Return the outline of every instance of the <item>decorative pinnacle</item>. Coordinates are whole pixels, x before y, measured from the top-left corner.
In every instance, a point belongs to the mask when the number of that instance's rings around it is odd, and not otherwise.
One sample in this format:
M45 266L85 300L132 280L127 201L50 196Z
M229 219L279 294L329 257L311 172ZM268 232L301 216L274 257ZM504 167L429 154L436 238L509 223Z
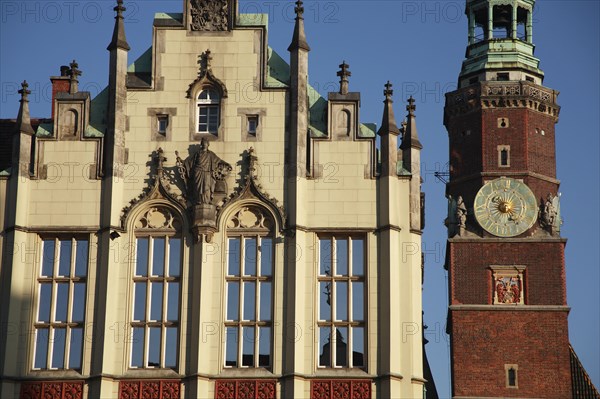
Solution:
M82 75L82 73L78 68L78 64L74 59L69 65L70 69L69 70L69 74L71 77L71 79L77 79L78 76Z
M304 11L303 2L302 0L297 0L296 2L295 13L297 14L297 18L299 18L303 19L303 15Z
M388 80L386 84L383 86L385 86L384 95L385 96L387 100L391 100L393 93L392 87L393 87L392 83Z
M117 0L117 6L113 8L115 9L113 10L117 12L117 14L115 18L119 18L123 19L123 14L126 10L126 9L123 5L123 0Z
M28 101L28 95L32 93L30 92L32 91L28 90L29 85L25 79L21 84L22 88L22 89L19 90L18 93L21 94L21 101L29 102Z
M416 107L414 97L413 99L412 94L408 100L409 105L406 108L409 113L409 115L414 116L414 111L416 111Z
M352 75L348 68L349 68L349 66L344 60L343 63L338 66L342 69L338 72L337 71L337 76L340 77L340 94L347 94L348 92L348 85L349 81L348 78Z

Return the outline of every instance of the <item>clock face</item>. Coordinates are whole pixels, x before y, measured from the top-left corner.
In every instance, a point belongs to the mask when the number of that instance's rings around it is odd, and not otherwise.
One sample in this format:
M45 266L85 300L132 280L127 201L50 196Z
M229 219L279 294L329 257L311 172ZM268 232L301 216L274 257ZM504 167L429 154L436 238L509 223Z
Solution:
M514 237L531 228L537 219L538 209L537 201L532 191L522 182L509 178L502 177L486 183L479 191L475 197L474 208L475 217L484 230L499 237Z

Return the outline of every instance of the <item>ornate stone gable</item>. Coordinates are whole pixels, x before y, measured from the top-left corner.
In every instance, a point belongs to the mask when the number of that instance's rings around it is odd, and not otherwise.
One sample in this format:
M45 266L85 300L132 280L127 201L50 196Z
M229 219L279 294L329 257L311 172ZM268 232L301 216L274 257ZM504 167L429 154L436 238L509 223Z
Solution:
M230 13L229 0L190 0L190 29L193 31L227 31L229 28L229 23Z

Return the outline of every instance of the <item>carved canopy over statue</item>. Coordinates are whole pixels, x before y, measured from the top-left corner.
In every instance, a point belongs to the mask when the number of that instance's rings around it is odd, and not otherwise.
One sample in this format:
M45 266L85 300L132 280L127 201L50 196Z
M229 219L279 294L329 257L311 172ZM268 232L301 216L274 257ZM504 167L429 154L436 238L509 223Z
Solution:
M190 28L193 31L227 31L229 27L229 13L228 0L190 0L190 13L191 17Z
M194 205L208 205L212 204L213 196L217 182L224 180L232 169L231 165L222 160L214 153L208 149L210 142L206 139L202 139L200 149L200 151L190 156L184 161L177 155L177 164L180 174L186 185L186 198Z

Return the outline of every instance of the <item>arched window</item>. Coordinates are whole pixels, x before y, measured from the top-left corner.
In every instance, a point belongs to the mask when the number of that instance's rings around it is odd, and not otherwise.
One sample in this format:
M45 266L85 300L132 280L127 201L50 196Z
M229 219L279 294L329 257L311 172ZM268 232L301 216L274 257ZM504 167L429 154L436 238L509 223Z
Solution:
M145 212L136 225L135 256L133 275L133 301L131 321L132 334L130 368L176 368L178 364L181 278L182 264L182 241L180 233L180 222L167 208L154 207Z
M272 326L274 257L273 220L269 213L258 207L242 207L230 220L227 226L227 259L225 285L226 304L225 327L225 368L256 367L270 367L272 363Z
M210 88L202 89L197 98L197 133L210 133L216 135L218 132L220 116L220 105L221 97L217 91Z

